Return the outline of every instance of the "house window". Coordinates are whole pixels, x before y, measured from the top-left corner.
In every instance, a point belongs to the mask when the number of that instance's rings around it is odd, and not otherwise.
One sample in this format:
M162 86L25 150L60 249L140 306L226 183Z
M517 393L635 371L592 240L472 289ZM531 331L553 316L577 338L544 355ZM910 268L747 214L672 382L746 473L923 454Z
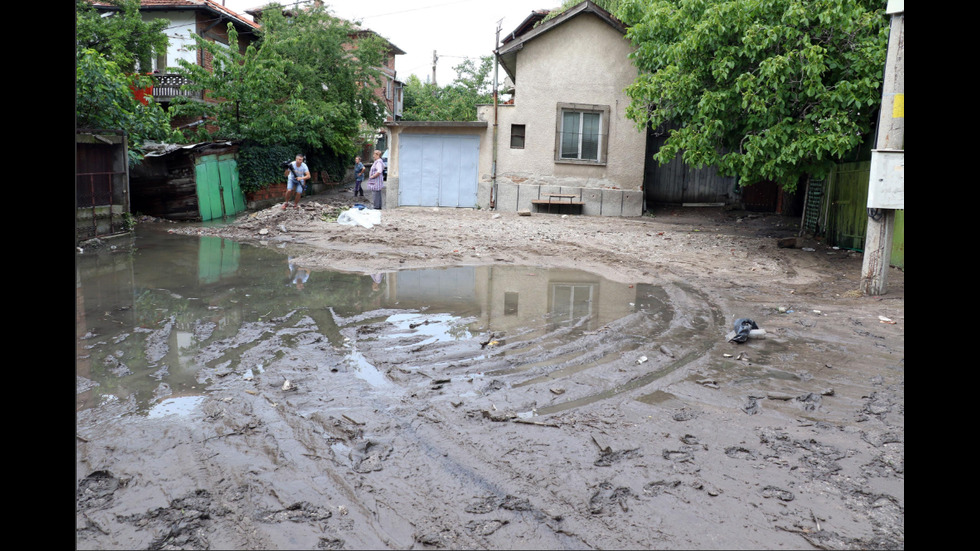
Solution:
M167 53L165 49L164 51L157 56L155 60L155 71L161 73L167 73Z
M513 149L524 149L525 145L525 125L521 124L511 124L511 138L510 147Z
M559 103L557 112L556 161L584 164L605 164L606 160L605 155L608 138L609 116L609 106Z

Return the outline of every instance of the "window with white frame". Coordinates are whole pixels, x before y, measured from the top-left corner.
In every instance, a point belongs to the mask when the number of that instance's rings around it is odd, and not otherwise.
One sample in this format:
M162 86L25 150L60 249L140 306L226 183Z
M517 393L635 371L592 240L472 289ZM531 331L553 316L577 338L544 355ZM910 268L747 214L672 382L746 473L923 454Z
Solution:
M556 161L586 164L605 164L606 143L608 136L608 128L609 106L563 103L559 103L557 114Z

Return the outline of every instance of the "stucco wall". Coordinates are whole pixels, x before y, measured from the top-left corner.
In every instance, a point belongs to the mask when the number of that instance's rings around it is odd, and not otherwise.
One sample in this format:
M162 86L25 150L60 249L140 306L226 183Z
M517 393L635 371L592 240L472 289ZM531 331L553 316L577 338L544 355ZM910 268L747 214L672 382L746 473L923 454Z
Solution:
M646 136L624 114L629 101L623 89L635 80L637 72L628 58L632 48L624 35L593 14L585 12L526 42L517 55L515 104L498 106L497 205L498 210L532 209L531 199L546 198L548 193L576 193L584 203L583 214L636 216L642 213L643 162ZM567 103L609 106L608 131L605 162L600 165L574 164L555 160L558 103ZM481 189L479 196L482 207L489 202L491 181L493 106L480 106L479 119L488 121L487 139L483 140L480 159ZM525 124L525 149L511 149L510 139L512 124Z
M170 23L165 31L169 40L167 55L167 67L179 67L178 60L182 59L193 64L197 63L197 51L191 48L195 43L193 36L197 26L195 12L191 11L153 11L140 14L145 22L160 18L169 19ZM153 59L153 69L167 72L165 67L157 67L157 60Z

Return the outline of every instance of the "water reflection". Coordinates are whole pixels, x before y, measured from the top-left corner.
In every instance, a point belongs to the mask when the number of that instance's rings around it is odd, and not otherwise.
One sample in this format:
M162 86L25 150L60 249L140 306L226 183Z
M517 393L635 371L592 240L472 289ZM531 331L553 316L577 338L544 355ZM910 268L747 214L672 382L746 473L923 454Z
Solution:
M140 227L132 238L111 251L76 257L76 409L84 409L112 400L135 400L143 414L168 414L193 406L210 383L279 360L291 347L324 346L324 361L367 382L373 388L383 388L391 383L342 331L353 325L385 321L393 329L382 336L388 350L411 350L447 342L474 341L482 335L509 334L528 341L562 328L575 332L589 331L620 318L638 307L637 289L574 270L546 270L516 266L458 267L367 275L311 270L279 250L242 245L222 238L173 236L152 227Z

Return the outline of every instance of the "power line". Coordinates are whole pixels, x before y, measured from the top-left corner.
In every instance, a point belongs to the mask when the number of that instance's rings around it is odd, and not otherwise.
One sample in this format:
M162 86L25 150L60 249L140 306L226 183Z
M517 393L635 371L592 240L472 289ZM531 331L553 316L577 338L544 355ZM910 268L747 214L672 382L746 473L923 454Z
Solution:
M361 17L362 20L371 19L393 15L407 13L452 5L473 1L475 0L455 0L455 1L443 3L397 11L379 14L373 14Z

